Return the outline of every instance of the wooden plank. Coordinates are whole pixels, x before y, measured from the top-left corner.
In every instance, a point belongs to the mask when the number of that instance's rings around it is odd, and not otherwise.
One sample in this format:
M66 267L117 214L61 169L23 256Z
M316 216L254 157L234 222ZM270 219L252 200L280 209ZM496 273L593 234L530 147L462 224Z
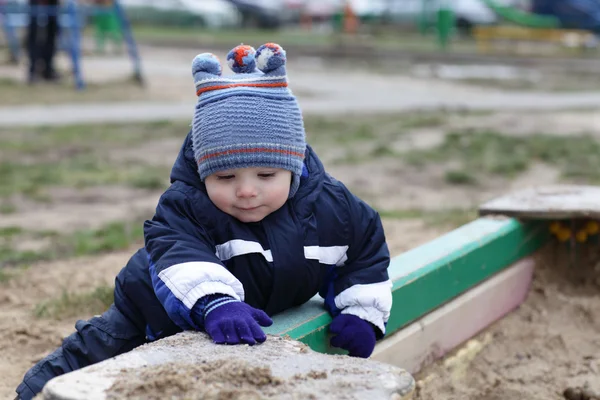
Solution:
M393 306L387 328L388 336L453 299L524 257L534 252L549 239L549 233L545 225L534 223L524 224L512 219L480 218L432 241L393 258L388 272L393 283ZM341 350L329 347L329 335L328 328L331 318L322 306L323 300L317 296L302 306L275 316L273 326L266 329L267 333L278 335L285 335L308 344L313 350L326 353L340 353Z
M535 263L532 257L520 261L415 322L378 344L373 354L373 359L394 365L401 366L411 373L415 373L428 364L440 358L484 329L514 309L525 300L532 280Z
M503 215L516 218L546 220L552 220L582 218L600 218L600 186L563 185L546 186L536 187L526 189L494 199L480 206L479 211L480 215Z

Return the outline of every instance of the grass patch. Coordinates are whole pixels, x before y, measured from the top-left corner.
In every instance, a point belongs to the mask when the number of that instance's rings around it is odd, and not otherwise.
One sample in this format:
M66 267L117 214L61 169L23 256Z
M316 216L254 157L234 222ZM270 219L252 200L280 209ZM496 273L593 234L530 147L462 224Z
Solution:
M377 210L381 218L398 219L421 219L425 213L425 211L416 209L405 209L401 210Z
M32 105L33 100L36 104L51 105L63 103L85 103L119 101L146 100L148 95L147 91L132 78L100 83L87 82L85 91L78 91L70 79L51 85L40 84L35 86L35 97L32 97L31 88L23 81L7 78L0 79L0 105L5 106ZM64 71L65 75L69 75L70 71Z
M446 123L449 116L447 112L443 111L423 111L419 112L412 112L406 115L402 120L402 127L405 129L413 129L418 128L437 127L444 126Z
M55 159L71 158L77 155L84 155L96 152L99 149L130 148L151 140L173 137L180 137L182 141L190 130L189 121L157 121L157 122L122 124L101 124L79 125L26 127L0 129L0 155L10 157L16 154L20 157L24 155L37 156L41 159L48 158L49 153Z
M506 80L475 78L464 79L460 80L460 83L504 90L524 91L526 90L552 92L578 92L597 91L600 87L600 80L597 74L578 71L577 75L577 79L572 79L571 74L558 72L554 73L546 72L542 70L543 74L539 80L534 80L521 78Z
M44 188L52 186L64 186L78 188L115 184L122 184L134 187L149 189L167 188L170 167L158 167L139 163L128 166L102 159L92 155L82 155L71 158L67 158L54 163L27 164L18 162L0 162L0 197L6 197L16 194L23 194L38 201L49 200L44 194Z
M476 179L473 173L469 171L460 169L462 170L447 170L444 177L447 182L452 184L471 185L476 183Z
M512 178L525 171L532 162L541 162L558 167L561 171L564 178L583 182L600 183L600 142L590 136L565 136L535 135L524 137L505 136L498 132L482 132L452 133L446 136L445 141L436 148L425 150L417 150L405 155L405 160L415 165L424 165L428 163L442 163L450 161L456 161L461 164L461 168L446 175L446 180L453 183L472 183L477 175L489 174Z
M22 128L16 131L0 130L0 198L17 194L21 194L38 201L50 201L49 197L44 193L44 188L51 186L63 186L80 188L92 186L120 184L147 189L165 189L168 185L171 165L156 165L151 161L125 159L121 161L110 154L116 149L135 148L146 142L166 138L184 138L189 130L189 122L154 122L154 123ZM0 203L3 213L15 212L15 208L8 201Z
M9 202L0 202L0 214L2 214L6 215L15 213L17 210L17 208L13 203Z
M106 310L114 301L114 287L104 284L91 291L80 293L75 293L64 290L61 296L57 298L42 302L35 307L34 312L35 316L39 318L46 318L59 319L83 315L91 315L100 314Z
M61 244L70 255L79 256L108 252L126 249L135 242L143 239L143 227L142 223L130 225L118 222L119 223L112 223L98 230L93 230L79 231L63 239Z
M169 173L167 168L151 168L145 173L137 174L132 176L129 180L129 184L134 187L138 188L151 190L166 189L169 183L168 177Z
M414 209L408 209L404 210L377 210L382 219L422 219L426 226L435 227L448 227L454 229L478 218L477 210L467 209L428 210Z
M8 269L0 267L0 284L5 283L9 281L17 276L21 273L28 269L30 267L27 265L23 265L17 268L12 268Z
M407 131L405 130L429 127L438 127L446 124L449 114L444 111L423 111L391 115L382 115L360 116L349 115L342 117L310 116L305 118L304 123L310 140L321 141L334 141L343 143L394 137Z
M429 212L424 216L425 225L436 227L448 227L454 229L473 221L478 218L478 213L476 210L460 209L454 209L450 210L444 210Z
M304 118L305 129L310 141L321 142L328 142L335 141L339 143L354 142L354 141L369 140L376 138L375 125L364 120L365 119L353 118L353 117L341 119L325 117Z
M143 240L143 225L141 221L129 223L111 223L95 230L80 230L67 235L62 235L52 232L25 232L3 237L4 241L0 245L0 267L19 265L27 265L35 262L52 260L103 253L127 249L134 244ZM47 237L51 238L49 246L37 251L29 250L19 251L11 244L23 236L36 237Z
M212 45L225 46L230 49L243 38L244 43L248 43L258 48L262 43L275 42L283 46L290 45L308 45L315 46L330 45L335 43L335 36L321 33L302 30L278 30L242 29L230 28L221 30L209 29L202 29L197 27L179 27L154 25L134 24L132 27L134 35L138 41L158 44L163 43L171 43Z
M12 278L12 273L8 272L3 269L0 269L0 283L4 283L8 281Z
M9 245L5 244L0 245L0 269L6 266L25 265L35 262L52 259L52 252L42 252L30 250L25 250L23 251L15 249Z
M11 226L7 227L0 227L0 238L10 238L17 235L21 234L23 231L23 229L19 227L14 226Z
M412 130L430 127L443 127L447 122L451 114L446 111L425 111L405 113L393 115L386 114L382 115L359 116L349 115L342 117L313 116L305 118L305 125L309 143L314 146L317 152L328 152L333 145L345 151L337 157L332 162L336 164L355 164L383 157L397 157L401 156L389 145L399 137Z

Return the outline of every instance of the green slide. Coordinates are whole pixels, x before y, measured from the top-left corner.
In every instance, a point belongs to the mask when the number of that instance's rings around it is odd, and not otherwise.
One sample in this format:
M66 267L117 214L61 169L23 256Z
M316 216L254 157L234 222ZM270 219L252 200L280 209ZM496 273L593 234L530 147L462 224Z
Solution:
M559 28L561 25L558 19L552 16L545 16L528 13L513 7L500 5L493 0L481 0L498 15L504 19L518 25L534 28Z

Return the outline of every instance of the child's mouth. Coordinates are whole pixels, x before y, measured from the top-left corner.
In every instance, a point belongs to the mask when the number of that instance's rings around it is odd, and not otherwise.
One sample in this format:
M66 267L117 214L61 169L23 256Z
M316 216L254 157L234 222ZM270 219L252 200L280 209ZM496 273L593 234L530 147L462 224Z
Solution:
M259 206L255 207L237 207L241 210L244 211L251 211L255 210L259 208Z

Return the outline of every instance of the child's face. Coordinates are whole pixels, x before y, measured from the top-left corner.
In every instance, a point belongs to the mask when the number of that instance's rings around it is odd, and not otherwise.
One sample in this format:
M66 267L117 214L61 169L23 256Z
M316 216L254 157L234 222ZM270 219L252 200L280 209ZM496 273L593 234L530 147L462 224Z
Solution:
M243 222L258 222L281 207L288 199L291 183L291 172L287 170L274 168L252 167L250 168L242 168L218 172L207 177L205 183L209 198L219 209Z

